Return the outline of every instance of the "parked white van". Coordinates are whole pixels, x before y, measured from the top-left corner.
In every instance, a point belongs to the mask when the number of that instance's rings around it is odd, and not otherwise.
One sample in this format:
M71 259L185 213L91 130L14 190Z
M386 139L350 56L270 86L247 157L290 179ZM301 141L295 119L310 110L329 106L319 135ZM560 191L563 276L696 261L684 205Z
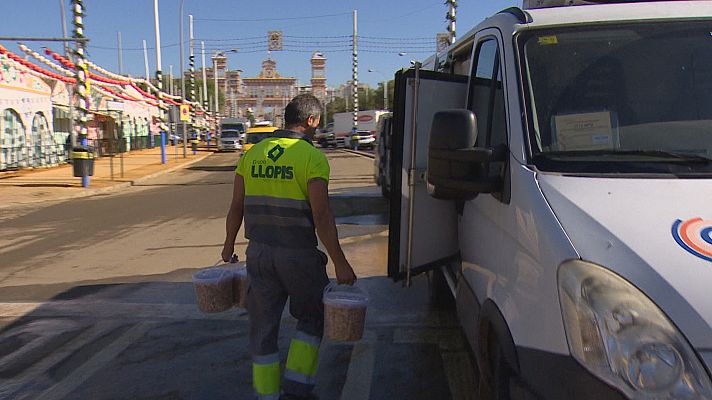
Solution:
M446 50L409 70L397 72L391 153L392 188L390 200L389 276L408 281L418 273L429 272L434 285L440 282L454 295L458 317L479 366L480 399L712 399L712 76L712 1L673 1L505 10L485 20Z

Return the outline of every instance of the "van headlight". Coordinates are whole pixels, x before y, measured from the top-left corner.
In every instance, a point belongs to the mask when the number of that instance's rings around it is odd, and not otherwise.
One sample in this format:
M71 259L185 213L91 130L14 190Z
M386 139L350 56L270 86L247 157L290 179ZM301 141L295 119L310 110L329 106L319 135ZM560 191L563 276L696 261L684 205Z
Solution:
M561 265L558 272L559 292L565 329L570 350L574 357L593 374L620 390L630 399L712 399L712 386L709 376L686 339L655 304L638 289L614 273L600 266L573 259Z

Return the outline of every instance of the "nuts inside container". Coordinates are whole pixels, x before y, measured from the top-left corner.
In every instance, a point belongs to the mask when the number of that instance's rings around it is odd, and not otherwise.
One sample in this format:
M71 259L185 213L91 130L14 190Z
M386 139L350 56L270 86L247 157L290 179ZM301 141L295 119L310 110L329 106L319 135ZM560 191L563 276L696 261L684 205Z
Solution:
M368 299L365 293L360 289L356 287L346 286L329 286L325 291L323 300L325 308L325 321L324 334L327 339L335 341L356 341L361 339L363 335Z
M218 267L212 267L196 272L193 276L193 282L196 295L196 299L199 310L205 313L213 313L225 311L231 308L233 304L233 291L232 274L227 269Z

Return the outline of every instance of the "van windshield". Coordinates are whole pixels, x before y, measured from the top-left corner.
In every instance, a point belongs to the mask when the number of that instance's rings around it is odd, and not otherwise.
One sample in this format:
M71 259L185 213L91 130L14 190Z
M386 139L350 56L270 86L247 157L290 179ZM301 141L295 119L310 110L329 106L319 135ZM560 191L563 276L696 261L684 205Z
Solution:
M525 61L523 74L527 95L532 162L541 170L579 173L643 173L685 175L712 175L712 22L686 22L584 26L530 31L522 34L519 41L521 58Z

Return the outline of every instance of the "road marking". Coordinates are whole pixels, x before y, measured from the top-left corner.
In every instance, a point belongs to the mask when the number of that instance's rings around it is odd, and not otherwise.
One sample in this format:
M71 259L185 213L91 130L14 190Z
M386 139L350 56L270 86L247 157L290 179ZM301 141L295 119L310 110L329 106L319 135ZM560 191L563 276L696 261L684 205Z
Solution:
M116 319L135 320L139 319L159 320L164 319L197 320L209 319L220 320L248 320L246 311L236 308L226 312L207 315L200 312L195 304L170 304L106 302L93 302L69 300L67 301L56 301L40 303L0 303L0 317L20 318L25 316L55 318L60 317L73 317L103 319Z
M88 379L102 367L112 360L134 342L142 337L154 325L146 322L142 322L133 326L117 339L97 353L76 369L64 379L41 394L36 400L61 400L67 396Z
M26 391L28 387L37 390L46 385L48 379L45 374L54 366L108 330L120 327L119 323L112 321L100 321L91 325L85 324L78 324L64 319L48 320L38 320L5 332L0 337L0 341L16 335L37 335L37 338L17 349L3 358L3 368L11 369L17 358L32 356L31 352L64 333L79 332L66 342L61 344L57 349L51 350L38 361L18 374L12 377L12 381L0 389L0 398L6 395L10 398L15 398Z
M361 341L357 342L353 348L344 386L341 393L341 400L368 400L370 397L371 386L375 359L375 353L374 351L377 340L376 334L370 330L366 330Z
M357 155L366 158L371 159L375 159L375 155L373 154L347 149L340 149L340 152L342 152Z

